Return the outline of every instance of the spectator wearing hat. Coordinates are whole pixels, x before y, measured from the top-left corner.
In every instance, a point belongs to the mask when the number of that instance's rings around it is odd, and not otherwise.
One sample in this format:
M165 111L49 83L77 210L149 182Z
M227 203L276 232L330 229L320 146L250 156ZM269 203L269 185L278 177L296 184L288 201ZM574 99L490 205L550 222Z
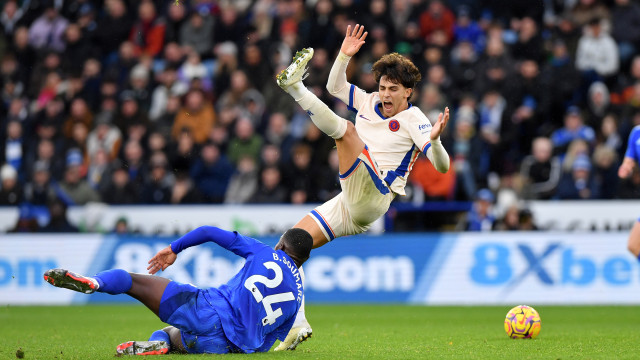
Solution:
M89 202L97 202L101 201L99 193L91 187L87 181L83 179L81 174L83 161L83 157L82 152L78 149L72 149L67 152L66 163L66 168L63 179L61 182L54 185L50 194L50 199L59 199L67 205L84 205Z
M162 50L164 44L165 26L165 22L163 18L158 15L153 1L141 1L138 7L138 17L133 24L130 34L129 39L134 45L134 53L136 56L145 55L152 57L159 55Z
M211 130L216 122L216 115L212 105L205 100L204 93L200 90L191 89L185 96L183 106L179 111L176 117L172 128L171 135L174 140L177 140L182 130L187 129L192 133L195 143L200 144L204 143L207 139Z
M579 154L573 162L571 173L564 173L560 181L554 198L564 200L577 200L598 199L600 196L599 187L592 174L592 165L588 156L584 154Z
M571 142L578 139L586 141L589 145L593 145L595 138L595 133L593 128L584 124L582 115L579 108L575 106L572 106L567 109L564 120L564 126L551 134L551 138L554 148L554 153L563 157L566 152L568 147Z
M18 172L12 165L4 164L0 169L0 206L4 206L8 205L12 206L16 206L22 202L23 198L22 189L18 180Z
M63 36L65 30L69 23L68 20L61 16L56 8L55 8L53 0L43 0L44 13L31 24L29 31L29 42L36 50L52 50L58 52L62 52L65 48L65 44Z
M47 205L50 189L51 176L48 163L42 160L39 160L34 163L31 180L24 186L24 200L33 205Z
M466 218L462 225L462 228L467 231L491 231L496 223L496 219L493 213L492 205L495 200L495 196L489 189L483 188L477 192L472 208L467 214Z

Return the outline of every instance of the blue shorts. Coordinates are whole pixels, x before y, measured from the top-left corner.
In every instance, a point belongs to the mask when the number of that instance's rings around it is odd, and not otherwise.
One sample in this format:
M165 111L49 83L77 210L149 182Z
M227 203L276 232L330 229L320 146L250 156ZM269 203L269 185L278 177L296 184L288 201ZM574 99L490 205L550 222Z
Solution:
M159 316L162 321L179 329L184 347L190 353L211 353L220 354L240 352L238 348L228 340L222 328L221 321L215 308L204 298L202 290L192 285L171 281L167 286L162 296L159 309Z

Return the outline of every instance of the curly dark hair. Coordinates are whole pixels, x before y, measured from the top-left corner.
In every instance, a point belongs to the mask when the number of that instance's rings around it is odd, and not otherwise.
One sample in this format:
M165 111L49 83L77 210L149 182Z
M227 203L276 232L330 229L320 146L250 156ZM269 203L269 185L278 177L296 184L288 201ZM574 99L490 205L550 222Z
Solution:
M411 60L395 52L383 56L373 64L372 70L375 78L375 81L379 83L381 77L386 76L389 81L402 84L404 87L413 89L422 78L421 74L418 68L413 64Z

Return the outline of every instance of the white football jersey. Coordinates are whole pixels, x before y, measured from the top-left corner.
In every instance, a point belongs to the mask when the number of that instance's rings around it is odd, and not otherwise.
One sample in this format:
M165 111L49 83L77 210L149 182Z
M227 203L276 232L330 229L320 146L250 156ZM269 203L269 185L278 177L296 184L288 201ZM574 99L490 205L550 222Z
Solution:
M384 118L378 106L381 102L378 92L367 93L350 83L348 107L352 110L357 110L355 126L359 136L368 147L376 162L381 176L389 186L391 190L397 194L405 195L406 180L420 152L428 156L427 151L430 146L430 135L432 126L429 120L419 108L410 104L408 109L400 112L391 118Z

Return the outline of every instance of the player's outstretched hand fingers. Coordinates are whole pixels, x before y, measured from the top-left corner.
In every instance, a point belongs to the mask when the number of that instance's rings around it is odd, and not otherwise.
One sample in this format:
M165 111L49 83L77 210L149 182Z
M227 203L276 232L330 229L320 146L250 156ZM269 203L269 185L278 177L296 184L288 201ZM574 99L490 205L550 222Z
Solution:
M345 35L347 37L351 36L351 25L348 25L347 28Z
M355 36L360 40L364 32L364 26L356 25L356 30L358 31L353 31L357 34Z

